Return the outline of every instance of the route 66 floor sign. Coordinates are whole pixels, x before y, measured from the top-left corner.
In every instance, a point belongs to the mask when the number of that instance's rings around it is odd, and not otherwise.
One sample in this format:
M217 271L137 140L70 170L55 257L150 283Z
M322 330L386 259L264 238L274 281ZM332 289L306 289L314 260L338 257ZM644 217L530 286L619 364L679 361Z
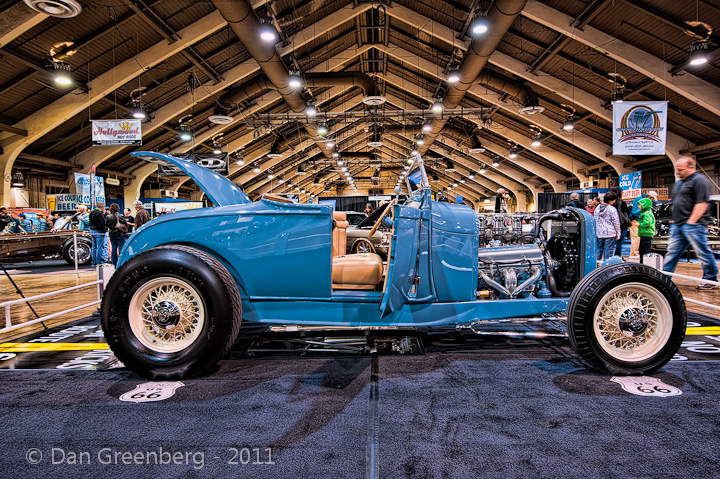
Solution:
M644 396L663 397L681 395L682 391L675 387L662 382L660 379L645 376L639 377L625 376L627 377L612 377L611 381L615 382L620 384L624 390L632 394Z
M127 392L120 396L121 401L140 403L141 402L149 402L165 400L173 396L177 388L184 386L184 383L180 382L146 382L148 383L139 384L134 390Z

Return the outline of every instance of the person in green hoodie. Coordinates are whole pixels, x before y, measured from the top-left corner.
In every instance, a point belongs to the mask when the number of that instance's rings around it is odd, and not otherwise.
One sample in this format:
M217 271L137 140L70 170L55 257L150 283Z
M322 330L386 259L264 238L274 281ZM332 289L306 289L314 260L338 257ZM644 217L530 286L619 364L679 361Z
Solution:
M652 200L649 198L643 198L638 203L641 213L638 220L638 234L640 238L639 251L640 261L642 264L643 256L651 252L651 238L656 234L655 218L652 212Z

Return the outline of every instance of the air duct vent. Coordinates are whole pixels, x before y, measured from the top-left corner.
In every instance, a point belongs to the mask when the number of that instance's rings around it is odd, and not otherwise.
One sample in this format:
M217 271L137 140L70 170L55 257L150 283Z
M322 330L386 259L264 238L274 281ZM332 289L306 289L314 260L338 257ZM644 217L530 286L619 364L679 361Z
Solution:
M212 115L208 117L209 121L216 124L225 125L230 124L233 120L234 119L230 116L224 115Z
M367 105L379 105L385 103L386 99L384 96L377 95L373 95L371 96L367 96L362 99L362 102Z
M29 7L41 13L55 17L62 18L69 18L77 16L82 10L82 6L74 0L24 0Z

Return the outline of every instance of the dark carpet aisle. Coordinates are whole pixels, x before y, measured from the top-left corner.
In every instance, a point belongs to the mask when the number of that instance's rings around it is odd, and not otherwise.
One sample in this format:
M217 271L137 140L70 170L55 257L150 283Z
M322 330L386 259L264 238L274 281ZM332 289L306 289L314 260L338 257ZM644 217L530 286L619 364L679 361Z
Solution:
M367 477L373 432L377 440L377 478L720 478L720 361L700 359L672 362L652 376L680 389L683 395L661 398L631 395L608 376L591 372L583 367L565 341L480 340L456 341L440 338L427 342L426 355L384 355L377 358L377 430L372 429L370 393L372 389L371 357L317 357L281 356L223 361L212 375L184 381L172 397L159 402L139 403L119 401L120 396L147 382L128 371L0 370L0 407L4 439L0 459L4 477L23 478L55 477L130 478L230 477L311 479Z

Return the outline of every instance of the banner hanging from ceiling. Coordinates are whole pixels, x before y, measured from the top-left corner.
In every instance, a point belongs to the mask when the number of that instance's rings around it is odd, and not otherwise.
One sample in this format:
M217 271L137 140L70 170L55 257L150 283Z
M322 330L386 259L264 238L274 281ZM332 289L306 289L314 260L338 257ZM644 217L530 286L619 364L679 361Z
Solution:
M668 101L650 101L648 102L613 102L613 155L664 155L666 148L667 118Z
M227 152L218 155L212 154L193 154L191 153L179 155L171 155L204 167L224 176L229 175L229 156ZM158 164L158 177L163 177L186 176L184 172L175 166Z
M142 145L142 137L141 126L142 120L138 119L131 120L92 120L92 146L121 145Z

